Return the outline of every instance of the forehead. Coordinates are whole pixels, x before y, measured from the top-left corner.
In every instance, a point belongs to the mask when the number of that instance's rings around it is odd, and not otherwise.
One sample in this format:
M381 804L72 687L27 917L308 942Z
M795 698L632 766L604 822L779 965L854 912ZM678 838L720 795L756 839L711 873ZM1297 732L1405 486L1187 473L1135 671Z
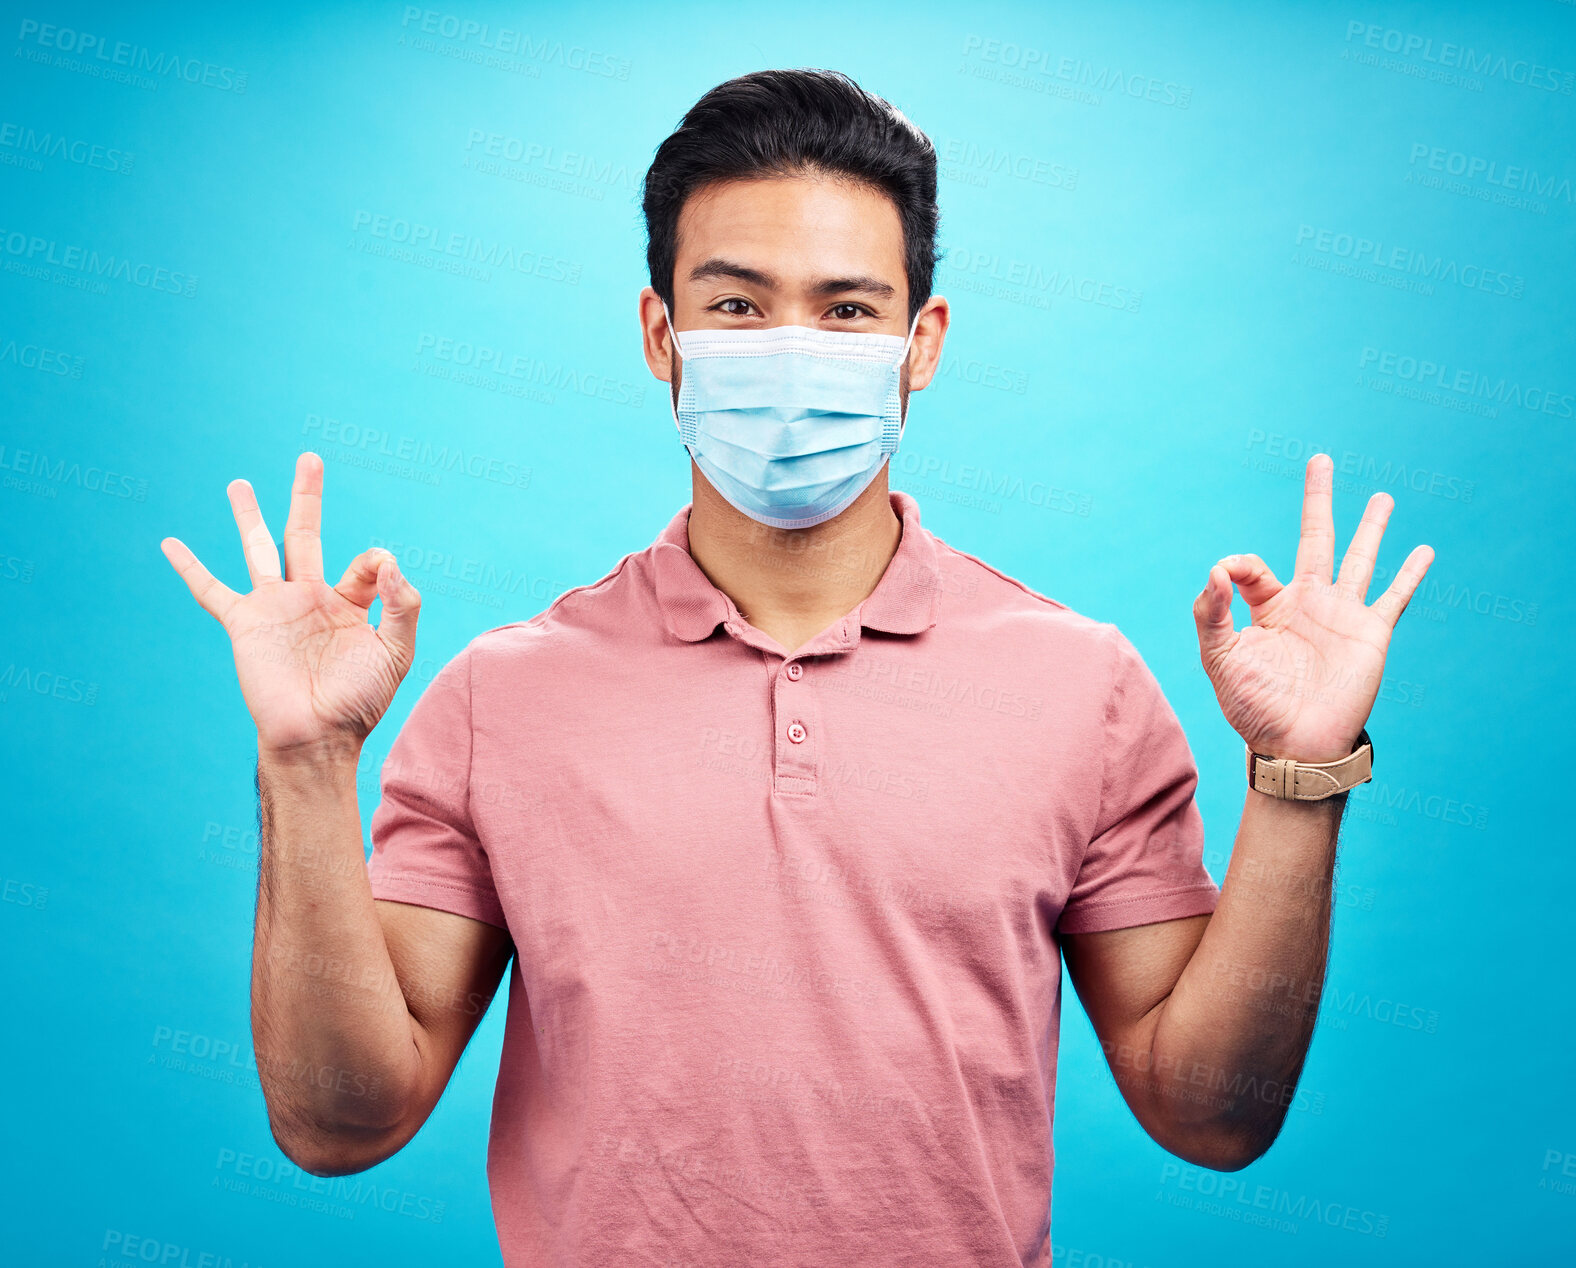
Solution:
M699 261L718 256L746 264L759 265L786 279L818 277L831 273L878 275L900 288L905 278L902 227L896 206L884 191L865 183L832 176L795 176L717 182L700 188L687 197L678 218L675 285L685 286L689 269Z

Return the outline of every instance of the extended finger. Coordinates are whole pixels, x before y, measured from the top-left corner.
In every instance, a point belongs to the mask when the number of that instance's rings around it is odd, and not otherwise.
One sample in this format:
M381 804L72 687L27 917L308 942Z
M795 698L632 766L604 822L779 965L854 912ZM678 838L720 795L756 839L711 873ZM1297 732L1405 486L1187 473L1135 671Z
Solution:
M161 550L181 577L200 606L223 625L230 610L241 597L217 580L179 539L167 537L160 541Z
M242 542L250 576L254 587L270 580L281 580L281 570L278 550L264 522L253 489L245 479L235 479L226 488Z
M1332 508L1333 461L1328 454L1313 454L1306 467L1300 536L1293 577L1312 576L1328 584L1332 575L1335 543Z
M1245 601L1252 607L1257 607L1275 596L1283 587L1267 564L1257 554L1242 554L1229 556L1221 560L1217 566L1223 568L1242 594Z
M1337 589L1359 600L1365 599L1371 580L1384 530L1395 501L1388 493L1378 492L1371 497L1343 561L1336 583Z
M306 452L298 456L292 488L290 507L283 539L286 573L290 580L323 580L322 552L320 535L323 474L323 462L316 453Z
M1421 544L1411 552L1386 591L1371 605L1371 609L1383 616L1392 629L1401 615L1434 558L1433 548Z

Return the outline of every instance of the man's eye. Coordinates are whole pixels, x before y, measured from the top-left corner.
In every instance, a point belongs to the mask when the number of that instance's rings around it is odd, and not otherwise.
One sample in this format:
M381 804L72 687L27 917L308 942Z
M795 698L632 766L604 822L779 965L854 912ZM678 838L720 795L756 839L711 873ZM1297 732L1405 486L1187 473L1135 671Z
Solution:
M832 313L837 320L852 320L865 314L866 310L862 306L851 303L845 303L834 306Z
M722 301L717 307L729 315L742 316L748 315L749 311L753 306L748 301L738 298L731 298Z

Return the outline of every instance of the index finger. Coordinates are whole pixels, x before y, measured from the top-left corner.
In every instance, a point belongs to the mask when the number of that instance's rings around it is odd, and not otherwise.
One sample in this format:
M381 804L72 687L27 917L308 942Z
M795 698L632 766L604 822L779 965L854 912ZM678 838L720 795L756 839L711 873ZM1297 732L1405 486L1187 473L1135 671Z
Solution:
M164 554L184 581L200 606L223 625L229 612L240 596L213 577L184 543L173 537L165 537L160 544Z
M1410 553L1388 588L1370 607L1374 611L1384 618L1393 630L1435 557L1431 546L1419 545Z

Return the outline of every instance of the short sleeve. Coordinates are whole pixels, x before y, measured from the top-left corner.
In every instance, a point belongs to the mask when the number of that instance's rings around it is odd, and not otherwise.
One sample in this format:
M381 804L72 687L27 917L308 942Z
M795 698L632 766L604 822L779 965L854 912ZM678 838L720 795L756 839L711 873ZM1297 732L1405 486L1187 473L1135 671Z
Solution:
M1131 642L1113 626L1106 626L1114 658L1104 723L1100 805L1092 836L1057 926L1060 933L1085 933L1122 928L1214 912L1220 891L1203 865L1203 822L1195 800L1197 769L1180 723L1156 680Z
M381 800L371 820L372 854L367 863L372 896L443 910L507 928L487 857L470 814L471 726L471 650L469 646L441 669L418 699L385 759L381 772Z

